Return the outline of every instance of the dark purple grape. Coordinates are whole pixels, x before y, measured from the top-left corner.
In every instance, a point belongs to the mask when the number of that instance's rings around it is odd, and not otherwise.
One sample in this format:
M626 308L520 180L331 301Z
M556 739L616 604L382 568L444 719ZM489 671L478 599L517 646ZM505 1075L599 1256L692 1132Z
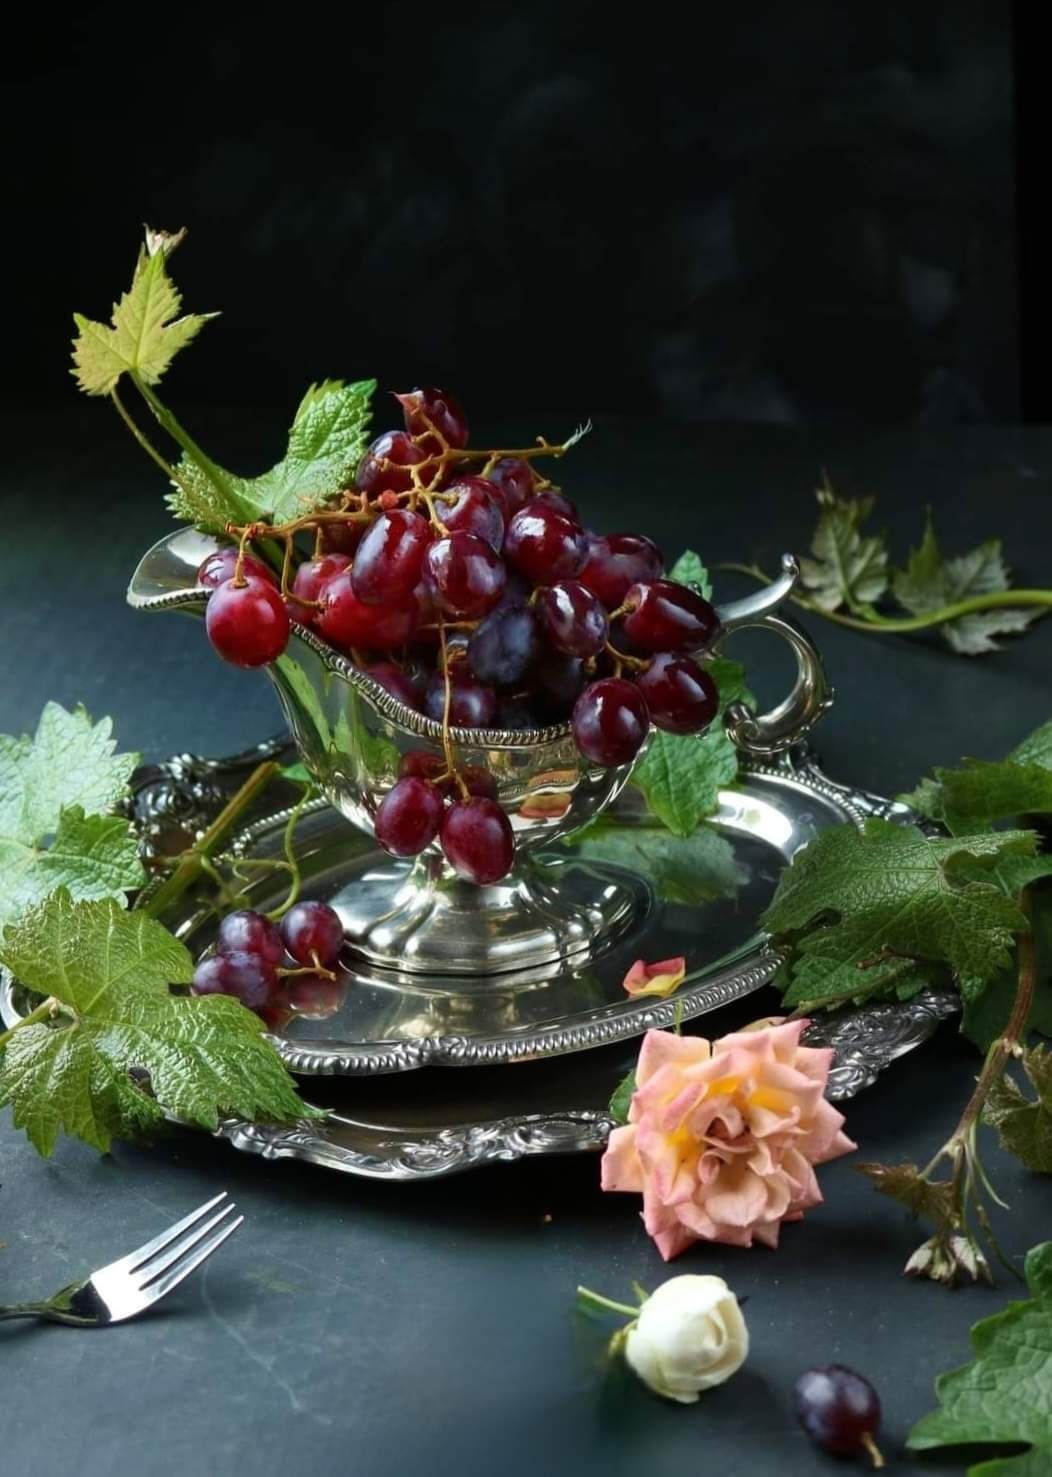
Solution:
M574 706L572 721L575 742L582 754L593 762L605 767L623 765L635 758L649 732L649 716L646 703L637 686L623 678L605 678L593 683L585 689Z
M514 838L512 828L505 813L495 801L482 797L456 801L445 811L440 832L441 846L448 862L460 876L475 884L486 885L496 882L510 871L514 858Z
M502 560L490 543L473 533L456 532L447 537L436 540L427 551L426 567L428 583L441 610L451 617L467 620L478 619L492 610L499 600L505 586L506 572Z
M354 559L352 585L356 595L363 603L377 605L406 605L421 578L425 557L432 539L431 525L421 516L403 509L394 509L380 515L365 534Z
M389 693L410 708L419 709L419 686L410 673L392 662L375 662L364 668L366 674L379 684Z
M532 675L541 702L554 718L563 718L567 716L587 683L588 677L582 660L564 653L552 652L545 654L539 661Z
M877 1466L879 1455L874 1436L880 1424L881 1408L878 1395L868 1380L845 1366L835 1364L810 1370L799 1377L794 1388L796 1410L799 1422L813 1442L825 1451L838 1456L852 1456L866 1449Z
M388 853L402 857L415 856L425 849L437 836L443 812L443 799L438 790L422 778L406 776L397 780L378 808L374 822L375 838Z
M699 653L709 649L717 640L720 630L719 618L712 604L688 587L672 581L658 580L650 583L635 583L627 592L623 602L629 609L623 618L624 630L634 650L645 652Z
M602 651L608 638L608 620L606 611L596 595L577 581L564 581L540 590L536 605L540 626L551 645L560 651L581 658L590 658Z
M287 951L297 963L305 966L316 965L329 966L337 959L343 944L343 926L339 916L328 904L313 899L295 903L284 916L281 923L281 933Z
M461 449L468 444L468 424L462 408L450 393L435 387L420 387L409 392L395 395L402 408L407 432L429 453L439 453L443 448L430 429L428 421L451 448Z
M407 431L387 431L374 440L359 465L355 479L356 487L372 498L388 490L396 492L408 491L413 485L408 466L419 464L427 459L427 453L413 441ZM382 465L385 461L393 465Z
M232 996L253 1012L260 1013L267 1007L277 986L276 968L257 954L238 951L214 955L201 961L195 969L191 986L192 993L199 996L219 994Z
M590 536L585 556L576 577L597 595L609 611L621 605L630 587L637 583L657 579L664 571L663 556L655 544L641 535L614 534L602 536Z
M529 696L518 694L498 695L497 711L495 726L508 731L522 731L544 727L548 721Z
M258 956L275 968L281 963L284 956L284 945L277 925L260 913L247 909L241 909L226 915L219 925L216 944L217 952L226 954L242 952Z
M451 692L449 722L456 727L492 727L496 714L496 696L492 688L480 684L459 663L451 669L450 680ZM436 671L429 678L424 690L423 711L429 718L442 723L445 703L445 682L441 671Z
M585 554L585 541L583 532L577 524L560 513L535 501L520 510L509 522L505 536L504 555L509 564L536 585L548 585L574 576Z
M652 723L665 731L678 734L696 733L707 727L716 716L719 700L718 690L712 676L688 657L662 652L654 657L648 668L637 675L637 686L645 699Z
M468 664L476 678L485 684L496 687L520 686L542 649L534 611L522 605L496 609L483 619L472 634L467 645Z

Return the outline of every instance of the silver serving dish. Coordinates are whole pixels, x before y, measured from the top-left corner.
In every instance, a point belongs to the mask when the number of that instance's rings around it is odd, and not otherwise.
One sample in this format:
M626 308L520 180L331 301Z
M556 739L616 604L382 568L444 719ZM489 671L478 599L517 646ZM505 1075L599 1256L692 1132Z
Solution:
M569 903L593 884L595 872L635 900L630 928L597 957L569 959L495 976L433 975L373 967L352 949L345 952L341 996L325 1020L297 1015L273 1037L288 1066L298 1074L370 1076L433 1067L500 1065L583 1051L636 1037L647 1029L695 1019L745 997L770 981L781 959L756 924L787 861L821 830L843 822L859 824L869 815L909 820L908 807L834 783L800 751L773 763L749 762L737 787L723 792L711 824L682 842L659 828L642 826L626 795L614 808L619 824L581 848L555 845L543 854L544 869ZM329 901L345 919L388 883L393 861L322 801L298 826L296 847L304 894ZM622 984L635 958L662 959L684 955L689 977L671 999L629 998ZM199 957L212 946L218 919L209 894L181 902L163 919ZM280 857L287 811L255 821L231 842L231 856ZM265 871L246 887L251 905L267 912L287 890L283 874Z
M435 844L415 861L373 866L340 901L347 933L358 957L372 967L442 979L455 975L489 978L598 958L637 926L647 905L646 893L621 872L596 861L588 870L554 865L539 852L601 814L623 790L632 765L606 769L584 760L565 725L526 731L452 729L452 742L459 765L485 768L492 776L517 838L513 873L495 887L478 887L456 878ZM295 626L287 651L265 670L275 686L301 758L334 808L369 836L376 809L395 781L406 752L442 753L442 727L401 703L314 634ZM787 698L771 712L757 716L738 703L726 715L727 730L744 755L767 760L801 740L826 710L832 697L818 654L804 633L778 613L798 577L795 560L785 555L782 576L772 586L720 610L724 639L745 628L765 627L788 643L796 660L796 680ZM209 594L195 583L196 570L216 542L190 529L170 534L144 555L129 585L128 602L140 611L177 610L202 615Z

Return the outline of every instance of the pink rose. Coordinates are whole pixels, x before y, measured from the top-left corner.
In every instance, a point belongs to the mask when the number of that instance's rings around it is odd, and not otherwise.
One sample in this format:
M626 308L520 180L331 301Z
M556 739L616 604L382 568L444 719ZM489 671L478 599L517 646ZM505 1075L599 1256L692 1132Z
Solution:
M686 961L684 955L674 958L649 964L641 958L634 963L624 977L623 986L629 995L635 997L651 995L667 997L682 983L686 975Z
M799 1038L808 1021L797 1020L740 1031L715 1041L651 1029L643 1038L627 1125L613 1130L602 1160L602 1189L643 1194L643 1223L666 1261L699 1239L750 1247L755 1239L775 1248L783 1221L795 1221L823 1199L812 1167L856 1148L842 1131L843 1117L823 1096L834 1051L800 1046Z

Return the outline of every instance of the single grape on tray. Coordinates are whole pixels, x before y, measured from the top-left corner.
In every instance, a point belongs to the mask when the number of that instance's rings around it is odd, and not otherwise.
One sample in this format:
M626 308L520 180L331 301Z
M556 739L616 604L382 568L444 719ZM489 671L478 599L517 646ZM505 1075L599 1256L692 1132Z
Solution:
M208 593L205 627L218 653L238 666L258 666L281 659L292 630L307 643L323 643L436 726L426 764L405 768L379 807L374 826L378 842L399 857L439 845L460 876L485 884L507 873L514 859L514 835L500 804L495 775L461 763L457 731L496 727L515 734L566 722L583 758L596 767L628 766L638 758L653 726L678 735L701 733L719 714L719 692L705 664L721 636L717 611L698 591L666 577L663 553L642 533L600 533L585 526L575 502L543 475L542 457L560 457L568 448L543 441L526 451L472 450L465 413L449 391L430 385L397 394L405 426L381 431L360 461L352 487L335 488L326 509L280 524L230 527L236 543L210 554L196 576ZM284 921L285 945L304 966L325 955L289 932L295 908Z

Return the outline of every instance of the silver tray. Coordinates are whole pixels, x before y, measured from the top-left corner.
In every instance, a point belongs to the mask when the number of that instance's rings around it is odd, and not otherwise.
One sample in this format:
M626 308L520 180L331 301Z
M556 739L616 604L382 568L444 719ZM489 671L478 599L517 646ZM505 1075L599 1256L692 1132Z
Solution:
M768 982L780 959L754 925L786 860L824 826L874 815L909 822L913 814L899 803L833 782L803 750L773 767L751 767L736 790L724 792L714 826L745 873L733 896L688 903L658 899L639 932L592 968L606 994L578 1009L575 1018L552 1016L560 991L580 989L561 974L532 984L502 976L498 987L518 1018L494 1026L491 1001L453 981L481 1029L425 1033L423 1007L443 1001L448 991L417 978L353 982L346 1009L321 1024L301 1019L273 1039L294 1071L315 1075L309 1097L331 1111L325 1123L280 1128L228 1118L216 1132L238 1149L270 1159L294 1159L366 1178L415 1181L529 1156L601 1149L614 1125L607 1108L611 1093L633 1064L640 1032L713 1013L704 1030L716 1036L778 1006L773 993L761 1003L745 998ZM953 993L927 992L910 1001L837 1012L821 1018L807 1031L808 1042L836 1049L828 1096L842 1100L871 1085L891 1062L923 1043L960 1004ZM277 740L225 761L185 755L138 771L131 810L148 852L171 851L209 819L256 761L280 755ZM309 815L299 848L310 892L338 894L350 873L379 862L371 844L326 809ZM695 976L669 1001L631 1001L621 987L625 956L657 958L681 950L696 965ZM195 948L207 948L216 917L202 897L184 901L169 922ZM236 850L258 854L273 845L283 812L258 818L237 837ZM355 1040L348 1033L361 1018L361 995L376 990L372 1020L384 1020L387 1039ZM18 986L8 977L0 980L0 1018L10 1026L24 1010ZM711 940L719 919L737 938L729 951L714 946L708 962L698 963L698 936ZM465 1069L454 1073L432 1069L450 1064Z
M829 781L809 757L798 755L775 765L747 764L736 788L724 791L710 825L684 842L641 822L640 814L619 801L612 826L583 847L557 846L541 854L548 886L571 899L576 881L586 888L590 866L597 860L639 898L635 927L612 936L604 952L580 966L567 959L552 966L482 977L426 975L375 968L349 950L344 954L344 1001L324 1022L296 1016L272 1037L288 1066L298 1074L366 1076L436 1067L492 1066L593 1049L701 1016L740 999L771 981L781 957L756 926L786 862L822 828L871 815L909 818L907 807ZM405 863L395 862L321 801L298 825L296 847L305 895L324 898L347 917L361 910L373 887L387 894L387 876ZM629 998L622 985L627 970L636 959L658 960L684 955L689 978L669 1000ZM182 900L163 920L198 956L212 945L218 919L209 901ZM231 854L267 858L280 856L287 811L259 819L232 841ZM253 905L266 912L286 894L285 874L268 872L246 889Z

